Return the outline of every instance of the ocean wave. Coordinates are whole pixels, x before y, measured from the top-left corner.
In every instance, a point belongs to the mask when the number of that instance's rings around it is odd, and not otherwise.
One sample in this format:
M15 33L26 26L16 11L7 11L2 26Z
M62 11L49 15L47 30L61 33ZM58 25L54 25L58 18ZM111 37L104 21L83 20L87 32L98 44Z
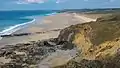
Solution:
M57 12L53 12L53 13L46 14L46 16L49 16L57 14Z
M20 24L14 25L16 26L11 26L8 28L7 28L0 32L0 35L8 35L13 33L16 32L16 31L21 29L23 27L20 27L26 25L35 21L35 19L34 19L31 21ZM45 14L45 16L49 16L57 14L57 12L52 12L54 13ZM28 17L27 16L27 18L28 18ZM33 18L33 17L32 16L32 18Z
M14 33L12 32L16 32L16 31L21 29L22 27L22 26L26 25L35 21L35 19L34 19L31 21L20 24L14 25L16 26L12 26L0 32L0 35L8 35Z
M18 24L14 26L11 26L3 30L3 31L0 32L0 35L9 35L21 29L24 28L23 26L33 22L35 21L35 19L33 19L32 21L26 22L21 24ZM57 14L57 12L49 13L49 14L46 14L42 16L51 16L51 15L54 15ZM29 16L28 17L24 17L24 18L30 18L31 19L33 18L33 16L31 17ZM0 40L2 39L2 37L0 37ZM23 17L22 18L23 18Z

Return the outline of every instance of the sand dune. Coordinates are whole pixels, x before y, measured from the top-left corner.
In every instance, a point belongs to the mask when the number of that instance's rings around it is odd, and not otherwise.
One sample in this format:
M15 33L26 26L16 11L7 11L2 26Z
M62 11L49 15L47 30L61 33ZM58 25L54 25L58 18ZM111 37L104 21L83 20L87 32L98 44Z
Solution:
M74 12L74 17L76 17L76 18L84 20L85 22L96 21L96 19L89 18L81 15L79 15L75 13Z

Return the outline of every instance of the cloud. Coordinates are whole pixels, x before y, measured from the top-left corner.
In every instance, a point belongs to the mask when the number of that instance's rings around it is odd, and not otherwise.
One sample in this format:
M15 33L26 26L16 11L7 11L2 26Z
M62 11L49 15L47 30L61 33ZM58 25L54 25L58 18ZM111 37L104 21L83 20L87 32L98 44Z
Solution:
M56 3L60 3L60 0L57 0Z
M20 0L15 3L19 4L37 4L46 2L46 0Z
M87 2L88 1L90 0L83 0Z
M116 0L109 0L109 2L114 2Z
M37 4L44 3L49 1L50 3L50 1L53 2L58 3L62 3L67 1L69 0L19 0L15 3L20 4Z
M117 0L106 0L108 1L103 3L105 4L109 4L115 2Z
M69 0L56 0L56 3L62 3L67 1Z

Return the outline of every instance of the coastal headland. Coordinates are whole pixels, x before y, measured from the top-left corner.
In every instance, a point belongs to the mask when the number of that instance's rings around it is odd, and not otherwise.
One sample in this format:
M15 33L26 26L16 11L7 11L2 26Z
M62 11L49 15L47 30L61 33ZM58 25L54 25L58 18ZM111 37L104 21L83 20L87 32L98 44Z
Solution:
M30 52L33 53L31 48L36 51L40 53L33 56L32 54L31 59L32 57L35 63L31 65L28 64L28 66L33 66L39 62L41 61L41 63L39 63L38 67L43 68L43 67L56 66L61 65L65 63L69 61L71 59L76 56L76 52L77 52L76 48L73 45L75 44L70 44L69 42L65 41L59 41L51 38L57 38L59 35L60 31L64 28L69 27L67 26L74 25L80 23L84 23L90 21L94 20L93 19L86 17L78 15L80 14L72 13L59 13L59 14L48 16L46 16L40 20L38 19L27 27L24 28L13 33L9 35L4 35L0 36L3 37L1 41L0 39L1 49L1 53L5 52L2 50L8 51L5 53L9 53L8 52L12 54L11 57L5 54L3 55L1 55L0 60L1 58L0 62L4 64L4 63L8 63L17 62L12 60L17 60L17 57L14 56L16 56L18 55L19 60L18 62L23 65L24 62L22 62L20 61L20 57L23 58L21 57L25 58L25 56L26 56L26 60L24 61L29 60L27 61L31 62L30 59L27 58L30 57ZM43 57L44 58L39 58L38 61L35 60L37 56ZM44 51L49 51L41 54L41 49L42 49L42 53ZM64 63L61 61L59 61L63 59L64 59ZM45 56L49 58L44 59ZM44 55L39 55L42 54ZM34 47L35 45L35 49ZM40 51L38 51L39 49ZM29 55L27 56L25 55ZM12 57L16 57L14 58ZM50 60L51 58L51 62ZM7 46L4 46L5 45ZM6 58L7 57L9 58Z
M56 38L59 34L60 30L71 25L77 24L80 23L86 23L84 22L89 21L89 17L88 19L87 17L87 19L81 16L81 18L79 16L81 15L77 15L73 13L62 13L58 14L49 16L46 16L41 19L37 18L39 19L36 19L36 21L30 24L29 25L29 26L19 30L11 34L12 35L11 38L8 34L8 36L2 35L4 36L2 40L0 40L1 47L3 44L3 46L9 44L23 43L25 42L34 41L46 39L52 38ZM82 17L84 19L81 19ZM90 20L94 20L92 19L90 19ZM18 35L22 34L21 35L21 36Z
M119 29L120 21L120 15L117 13L109 13L105 14L101 13L88 13L64 12L66 13L61 13L49 16L44 17L40 20L38 19L33 23L28 26L9 35L3 35L0 37L4 37L0 41L0 67L3 68L119 68L119 64L120 64L118 61L120 56L119 50L120 44L119 46L120 40L119 42L120 33Z

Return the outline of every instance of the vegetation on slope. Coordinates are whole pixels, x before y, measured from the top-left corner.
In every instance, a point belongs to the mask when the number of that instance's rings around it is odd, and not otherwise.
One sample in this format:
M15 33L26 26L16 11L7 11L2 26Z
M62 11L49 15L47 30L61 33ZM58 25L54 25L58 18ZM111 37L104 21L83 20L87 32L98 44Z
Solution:
M77 47L81 50L80 54L75 58L73 59L65 65L56 67L54 68L120 68L120 61L119 63L120 57L120 29L120 14L112 14L111 16L101 17L103 18L98 18L96 22L90 22L82 24L73 25L61 31L61 32L59 36L59 40L66 40L75 43Z

